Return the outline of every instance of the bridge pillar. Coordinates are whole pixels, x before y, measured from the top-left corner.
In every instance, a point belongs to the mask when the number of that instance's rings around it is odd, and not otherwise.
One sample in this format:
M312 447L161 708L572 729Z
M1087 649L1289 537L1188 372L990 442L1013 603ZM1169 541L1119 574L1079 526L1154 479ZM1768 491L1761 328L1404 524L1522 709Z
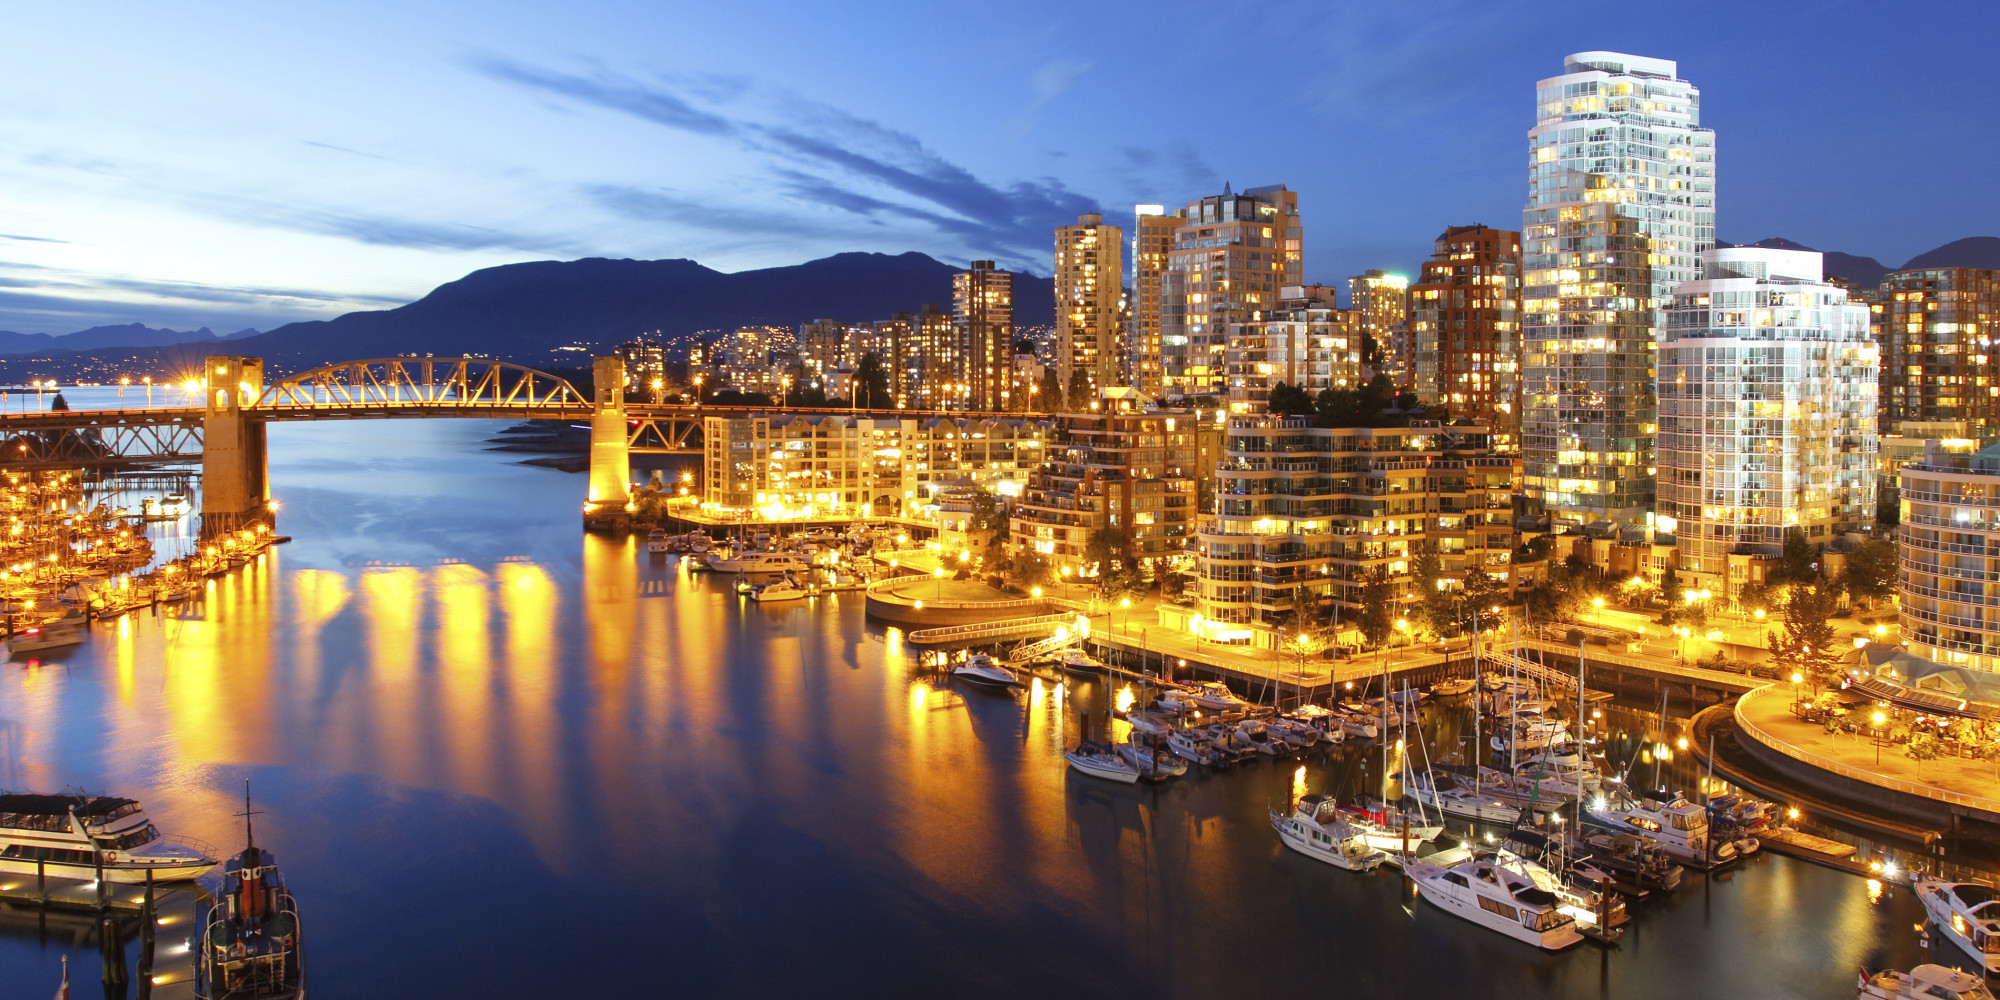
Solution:
M620 513L630 501L629 491L630 469L627 420L624 403L626 376L624 360L616 356L596 358L594 366L595 408L592 420L588 490L584 511L586 522Z
M244 410L254 408L263 393L263 361L256 357L208 357L205 362L203 383L205 387L201 526L200 533L203 539L239 530L258 523L272 523L273 517L269 504L267 453L264 422L252 419Z

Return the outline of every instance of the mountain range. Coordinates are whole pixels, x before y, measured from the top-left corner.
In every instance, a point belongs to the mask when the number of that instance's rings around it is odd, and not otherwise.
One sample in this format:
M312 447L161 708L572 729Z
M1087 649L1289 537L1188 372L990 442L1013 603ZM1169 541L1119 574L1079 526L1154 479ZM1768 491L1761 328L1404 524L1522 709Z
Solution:
M949 309L955 266L915 252L892 255L856 251L793 265L727 273L687 260L587 259L518 263L477 270L403 306L220 336L205 328L193 331L158 330L138 325L102 327L58 337L0 332L0 380L88 371L101 374L106 363L126 370L183 369L226 342L231 353L265 357L275 371L297 370L330 361L412 354L484 354L537 365L565 346L595 353L642 334L679 342L700 331L759 325L795 326L820 316L860 323L933 304ZM1903 268L1961 266L2000 269L2000 237L1974 237L1949 243L1905 261ZM1017 326L1050 324L1055 310L1052 279L1017 273L1014 304ZM1873 286L1892 268L1871 257L1828 251L1825 270L1858 286ZM1780 236L1753 245L1797 249L1814 249ZM93 353L120 347L115 359ZM33 373L20 355L33 354Z

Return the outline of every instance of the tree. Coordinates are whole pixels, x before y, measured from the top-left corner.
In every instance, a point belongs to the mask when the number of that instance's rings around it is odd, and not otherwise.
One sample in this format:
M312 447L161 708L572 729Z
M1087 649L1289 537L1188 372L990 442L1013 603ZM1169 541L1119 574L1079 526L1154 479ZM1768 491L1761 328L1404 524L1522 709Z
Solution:
M1072 412L1088 411L1092 396L1087 374L1081 366L1072 370L1067 393L1067 404Z
M1064 397L1058 373L1053 367L1044 367L1036 394L1036 409L1047 412L1058 412L1064 409Z
M1271 390L1268 408L1271 413L1286 416L1309 414L1315 410L1312 398L1303 388L1279 381Z
M1483 630L1497 625L1499 614L1492 609L1501 606L1507 593L1507 586L1497 578L1476 567L1470 567L1466 572L1462 593L1462 598L1478 628Z
M1795 584L1816 583L1821 577L1816 550L1806 537L1801 528L1794 527L1786 529L1779 564L1768 576L1769 582Z
M1410 585L1418 597L1413 616L1423 628L1440 638L1455 634L1458 628L1459 594L1445 588L1440 562L1436 554L1424 553L1416 558L1411 567Z
M1837 684L1839 675L1838 651L1831 616L1836 607L1838 595L1833 588L1816 584L1800 584L1791 587L1782 605L1782 629L1767 632L1767 645L1782 675L1802 674L1817 690Z
M1132 540L1116 529L1106 527L1093 532L1087 539L1083 554L1084 561L1100 576L1128 569L1137 569Z
M1662 571L1659 586L1661 594L1670 604L1681 596L1681 589L1676 568L1670 560Z
M862 356L855 372L855 402L859 407L869 409L882 409L893 408L894 402L890 392L889 373L878 355L870 351Z
M1048 585L1055 575L1051 561L1043 554L1031 551L1024 553L1011 561L1011 568L1015 581L1024 589Z
M1894 588L1897 574L1897 553L1895 544L1886 538L1870 538L1848 555L1841 583L1850 598L1865 605L1888 596Z
M1358 422L1356 395L1353 390L1344 388L1329 388L1321 391L1314 404L1316 426L1325 428L1348 427L1356 426Z
M1921 765L1938 757L1941 749L1940 741L1936 736L1926 733L1919 733L1912 736L1905 748L1905 754Z
M1355 625L1370 648L1380 648L1393 632L1399 609L1397 596L1398 586L1390 577L1385 566L1377 566L1368 573L1361 589L1360 598L1361 608Z

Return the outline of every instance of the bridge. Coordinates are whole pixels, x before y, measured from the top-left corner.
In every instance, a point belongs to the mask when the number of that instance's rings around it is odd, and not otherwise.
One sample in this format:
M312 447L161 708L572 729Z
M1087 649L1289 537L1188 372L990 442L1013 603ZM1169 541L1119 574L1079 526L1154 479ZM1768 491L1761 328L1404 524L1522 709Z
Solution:
M704 420L785 414L879 418L941 417L958 418L1019 417L1023 414L892 409L758 407L631 403L624 400L625 370L621 357L596 358L593 370L594 394L584 393L559 376L490 358L397 357L341 362L267 382L261 358L209 357L204 363L201 406L46 411L26 414L0 414L0 467L16 470L129 467L201 460L203 536L274 522L268 481L267 424L282 421L437 418L588 420L592 432L585 517L622 508L629 502L630 454L697 454Z

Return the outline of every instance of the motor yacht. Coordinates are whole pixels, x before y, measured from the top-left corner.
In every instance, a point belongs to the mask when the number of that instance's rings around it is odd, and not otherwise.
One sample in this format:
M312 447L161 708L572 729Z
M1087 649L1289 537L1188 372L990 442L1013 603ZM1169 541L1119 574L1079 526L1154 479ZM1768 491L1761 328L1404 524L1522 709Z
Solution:
M1141 778L1152 781L1159 781L1184 775L1187 770L1187 763L1177 758L1159 742L1148 740L1141 742L1121 742L1112 744L1114 751L1128 763L1137 769Z
M1263 722L1255 720L1245 720L1235 724L1235 733L1258 753L1268 756L1279 756L1291 753L1294 748L1288 741L1274 735Z
M740 553L731 553L726 550L708 553L705 562L708 568L716 572L735 573L769 573L802 572L810 568L804 560L791 553L756 551L747 551Z
M2000 901L2000 889L1981 883L1958 883L1920 876L1912 882L1912 887L1931 920L1949 940L1980 964L1986 975L2000 973Z
M661 555L668 554L672 548L669 536L664 530L654 529L649 533L646 543L646 550L649 555Z
M1529 876L1539 886L1559 896L1565 910L1575 917L1586 933L1608 934L1627 923L1629 918L1624 901L1614 890L1606 873L1587 865L1580 872L1558 853L1551 851L1549 838L1537 831L1517 828L1510 833L1495 857L1501 866Z
M1711 837L1707 811L1679 794L1656 793L1659 797L1643 796L1634 801L1614 803L1601 794L1594 798L1585 812L1586 822L1614 832L1636 834L1654 838L1663 850L1684 865L1710 870L1739 860L1747 851L1742 841L1721 840ZM1754 838L1748 838L1748 850L1755 850Z
M1294 811L1288 815L1275 810L1269 810L1270 821L1285 845L1304 855L1347 870L1367 870L1377 867L1387 860L1386 854L1370 845L1361 833L1345 820L1332 797L1325 795L1306 795L1301 797Z
M1510 786L1503 784L1483 784L1477 789L1461 783L1457 777L1449 774L1420 773L1410 784L1410 793L1422 804L1445 815L1492 825L1511 825L1521 820L1530 809L1531 803L1518 797ZM1558 804L1552 800L1544 800L1539 803L1542 812L1552 811Z
M1282 739L1294 749L1306 749L1320 742L1322 735L1318 728L1301 721L1281 716L1276 716L1263 721L1267 730L1277 737ZM1339 730L1335 730L1335 734L1339 735Z
M1217 748L1199 731L1176 731L1168 737L1167 745L1170 752L1181 759L1206 766L1219 768L1229 766L1234 760L1234 755Z
M130 799L76 794L0 794L0 874L35 875L39 869L52 876L84 880L102 879L116 883L144 883L149 871L156 882L194 878L216 866L216 860L203 850L167 841L149 820L139 803Z
M1561 899L1522 874L1504 869L1488 858L1474 858L1447 868L1412 859L1404 863L1405 871L1415 880L1419 894L1433 905L1463 919L1549 951L1562 951L1585 940L1573 915L1564 911Z
M1190 693L1193 704L1205 710L1221 712L1236 711L1246 711L1252 707L1251 703L1237 696L1222 681L1205 681L1197 684Z
M1174 715L1184 715L1199 710L1191 694L1178 688L1170 688L1161 692L1156 701L1156 708L1163 713Z
M1077 649L1071 648L1059 652L1056 657L1059 667L1068 673L1101 673L1106 666L1100 661Z
M788 575L775 581L753 588L749 595L752 600L766 602L800 600L809 596L809 592L798 584L793 578Z
M194 994L200 1000L303 1000L307 992L301 929L296 901L290 892L272 854L255 846L246 794L246 848L225 863L221 890L204 915L196 955Z
M1860 973L1857 990L1857 1000L1994 1000L1994 996L1982 977L1934 964L1923 964L1906 973L1893 970L1870 973L1864 968Z
M75 646L83 643L87 635L86 626L82 618L64 618L54 621L25 627L8 637L6 644L10 654L32 653Z
M1347 735L1364 738L1375 738L1381 733L1373 716L1357 711L1342 710L1333 717L1337 720L1338 728Z
M1086 740L1074 750L1065 752L1064 756L1073 770L1095 777L1127 784L1136 783L1140 776L1140 770L1105 744Z
M1009 688L1021 686L1021 682L1012 670L985 654L974 653L951 670L953 676L966 681L998 688Z
M1233 760L1240 762L1255 758L1259 752L1257 747L1235 729L1234 725L1226 722L1214 722L1200 729L1215 749L1231 756Z

